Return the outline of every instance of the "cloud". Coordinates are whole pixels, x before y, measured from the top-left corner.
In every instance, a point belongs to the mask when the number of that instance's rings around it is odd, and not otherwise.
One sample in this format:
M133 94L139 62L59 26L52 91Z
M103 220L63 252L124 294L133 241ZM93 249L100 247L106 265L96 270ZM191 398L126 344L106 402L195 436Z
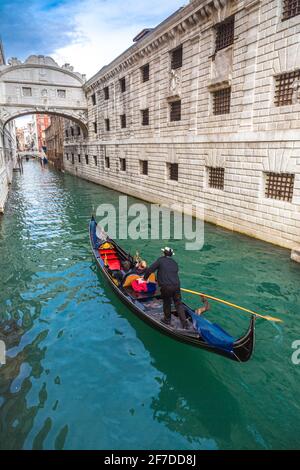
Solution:
M88 78L94 74L102 67L111 61L126 49L131 46L133 37L145 27L154 27L176 10L183 4L183 0L142 0L138 1L130 0L125 1L119 0L97 0L84 0L78 5L73 20L75 26L70 37L70 43L54 50L52 55L59 63L68 62L72 64L78 72L87 74Z

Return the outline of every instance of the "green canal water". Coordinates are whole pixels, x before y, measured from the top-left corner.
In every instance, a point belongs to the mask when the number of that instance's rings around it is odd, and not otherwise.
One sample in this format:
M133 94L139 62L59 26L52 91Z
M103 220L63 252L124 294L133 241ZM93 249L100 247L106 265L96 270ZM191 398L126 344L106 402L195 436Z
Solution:
M36 162L24 162L24 175L15 176L6 211L0 222L0 333L7 335L7 363L0 367L0 449L283 449L300 447L300 366L292 363L292 342L300 338L300 297L299 290L300 266L290 261L288 251L209 225L205 225L205 245L200 252L185 251L182 240L169 242L175 249L183 286L202 290L253 309L284 318L284 324L276 324L261 320L257 320L255 353L249 363L239 364L177 342L163 336L140 321L113 295L98 273L90 252L87 226L92 210L103 202L118 203L119 193L47 168L43 170ZM248 316L214 303L208 317L236 335L243 333L248 327ZM147 261L155 260L163 241L128 241L122 243L134 253L136 244ZM186 300L197 306L198 299L186 295Z

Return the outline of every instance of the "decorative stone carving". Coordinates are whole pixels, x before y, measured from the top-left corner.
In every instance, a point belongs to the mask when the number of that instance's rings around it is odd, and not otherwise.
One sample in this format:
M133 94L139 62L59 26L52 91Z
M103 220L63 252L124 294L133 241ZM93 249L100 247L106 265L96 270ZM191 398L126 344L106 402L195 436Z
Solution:
M181 90L181 69L176 69L178 70L171 70L169 73L169 88L170 96L180 96Z
M233 47L228 47L217 52L211 65L211 79L209 83L209 88L218 88L218 85L226 84L226 86L230 85L232 76Z
M47 89L43 89L41 92L41 96L45 98L47 97L48 93Z
M278 173L283 172L292 173L297 171L296 165L296 159L292 158L293 154L293 149L289 148L283 149L285 148L279 148L277 149L270 149L268 153L268 157L264 159L263 163L263 167L265 172L273 172Z
M15 57L13 57L8 60L8 64L12 66L20 65L23 63L20 60Z

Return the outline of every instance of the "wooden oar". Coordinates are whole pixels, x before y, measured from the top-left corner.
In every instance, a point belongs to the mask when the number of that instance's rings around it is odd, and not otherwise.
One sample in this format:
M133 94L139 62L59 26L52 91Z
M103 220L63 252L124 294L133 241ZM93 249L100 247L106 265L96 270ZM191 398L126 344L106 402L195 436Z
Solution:
M278 322L283 322L283 320L267 315L262 315L253 311L237 305L221 299L202 293L187 289L181 288L182 291L196 295L199 295L209 299L214 300L216 301L235 308L252 314L260 318L262 318L269 321Z

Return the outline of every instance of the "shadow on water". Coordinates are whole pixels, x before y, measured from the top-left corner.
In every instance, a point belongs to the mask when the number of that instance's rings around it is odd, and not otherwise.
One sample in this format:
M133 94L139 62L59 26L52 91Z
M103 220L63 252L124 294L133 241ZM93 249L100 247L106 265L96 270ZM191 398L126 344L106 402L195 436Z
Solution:
M137 338L141 341L151 358L151 364L157 371L161 372L156 379L159 385L159 391L152 399L151 408L153 412L153 419L168 427L170 431L179 433L186 438L188 442L198 442L201 448L201 441L205 441L205 448L219 448L218 443L225 443L233 430L240 420L239 405L235 398L206 360L205 354L211 354L178 342L153 329L133 314L111 290L99 271L95 262L90 267L96 274L108 298L112 299L115 307L122 317L126 319L135 330Z

